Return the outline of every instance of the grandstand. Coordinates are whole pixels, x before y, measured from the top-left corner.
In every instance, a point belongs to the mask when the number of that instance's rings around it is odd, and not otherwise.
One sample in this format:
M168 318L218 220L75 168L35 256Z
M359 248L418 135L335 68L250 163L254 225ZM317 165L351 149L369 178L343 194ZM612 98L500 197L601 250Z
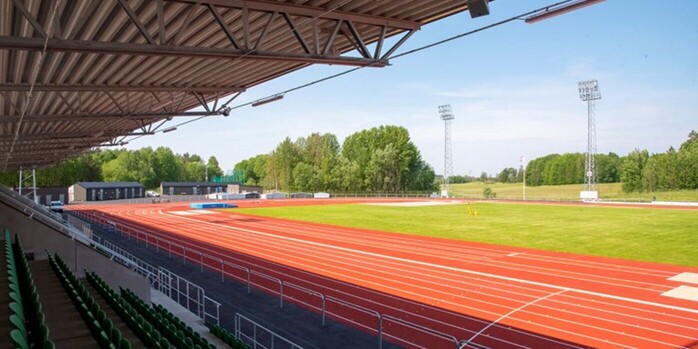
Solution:
M3 331L0 342L0 348L161 348L182 347L207 349L214 347L206 338L179 319L162 306L149 306L151 290L148 280L123 264L116 264L112 259L121 257L122 263L126 258L95 242L87 242L87 236L40 206L24 202L24 198L2 187L2 225L13 227L14 239L9 228L4 228L3 241L6 252L0 257L1 293L0 300L8 305L0 316ZM22 224L26 217L26 212L35 224ZM117 285L121 290L120 295L109 285ZM24 212L16 211L25 204ZM49 248L59 252L48 252Z

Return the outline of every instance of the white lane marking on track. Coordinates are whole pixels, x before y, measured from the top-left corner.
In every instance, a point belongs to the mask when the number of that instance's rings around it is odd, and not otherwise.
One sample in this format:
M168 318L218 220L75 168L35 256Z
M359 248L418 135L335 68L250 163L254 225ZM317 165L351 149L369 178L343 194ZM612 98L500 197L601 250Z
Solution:
M237 230L259 235L316 246L320 246L331 249L382 258L441 269L454 271L469 274L515 282L561 290L569 291L606 298L647 305L668 309L698 314L698 309L694 309L642 300L603 293L556 285L540 282L476 271L413 260L397 257L376 253L327 244L315 242L248 229L235 227L214 223L209 224L216 225L231 230ZM199 220L180 216L178 218L199 222ZM159 213L163 215L171 215L160 210Z
M224 235L225 230L220 230L217 232L223 233ZM256 234L250 234L253 235L258 235ZM231 228L232 227L228 227L226 228ZM231 229L227 229L229 230ZM693 338L692 336L691 338Z
M698 284L698 273L684 272L685 273L678 274L667 279L667 280L686 283Z
M519 252L515 252L513 253L507 254L508 257L512 257L517 256L524 253Z
M525 308L538 302L562 293L567 291L563 290L559 290L559 291L540 297L520 306L520 307L513 309L509 312L501 316L493 321L476 333L469 339L465 343L466 345L472 342L475 338L479 336L488 329L511 315ZM463 348L460 345L459 348Z
M526 264L522 266L518 263L507 262L503 259L488 259L484 255L475 258L471 257L469 259L475 260L484 265L504 268L548 275L552 275L599 283L609 285L638 289L644 291L660 293L666 289L666 285L653 282L623 279L619 280L615 277L599 275L597 274L568 271L552 267L543 267ZM411 247L403 248L408 245L394 238L389 240L386 248L402 252L407 250L428 257L434 256L454 260L452 252L459 256L458 262L465 256L471 255L469 247L464 250L453 249L444 253L435 254L430 252L424 254L425 249ZM646 277L650 274L664 278L670 274L665 271L659 274L647 269L640 269L636 271L624 270L628 268L615 266L614 268L602 267L602 270L622 271L642 275ZM308 234L308 230L320 231L312 228L303 229L299 228L293 228L289 230L278 224L271 225L292 233L308 235L325 239L327 235ZM557 258L551 261L547 258L539 258L547 263L557 263L562 262L568 265L581 266L587 268L600 268L596 266L573 262L569 259L563 259ZM379 247L376 245L355 239L351 237L345 238L333 236L333 241L347 241L368 246ZM534 259L530 253L524 252L506 253L512 256L517 255L521 260ZM493 257L504 256L503 249L497 254L492 254ZM379 243L384 243L382 239L370 239ZM399 243L401 247L395 247ZM594 262L590 264L598 264Z
M626 273L642 275L643 277L654 276L665 278L673 274L673 272L662 270L651 269L647 267L638 267L623 265L618 265L595 261L581 261L569 258L538 255L534 255L530 253L523 253L519 258L539 261L543 261L549 263L563 263L566 265L571 265L604 270L619 271ZM451 259L450 255L455 254L459 256L468 255L473 251L481 256L475 259L481 260L490 256L494 257L501 256L511 253L511 250L499 248L498 249L469 246L465 248L454 248L452 244L430 242L430 246L434 246L450 254L436 254L440 257L446 257ZM396 248L396 244L400 244L399 250L403 250L405 246L415 253L419 253L427 256L432 254L425 254L421 253L424 249L415 248L414 242L397 239L393 236L387 238L363 236L361 242L354 241L352 236L345 235L346 239L338 236L332 238L336 240L349 241L355 243L364 243L368 240L380 243L386 242L392 247ZM282 225L271 220L268 220L262 223L266 226L279 227L297 234L300 233L307 235L311 232L323 231L321 229L310 226L300 227L292 221L286 222ZM625 279L624 281L635 284L654 286L654 283L640 282ZM503 264L512 264L499 261L493 261L494 263ZM662 284L658 286L665 290L666 286ZM615 278L602 277L602 278L615 279ZM250 226L255 224L245 224Z
M386 261L378 257L366 257L366 261L376 260L374 261L383 260L384 265L390 265L392 264L397 266L401 262L391 261ZM429 269L425 267L414 266L415 274L419 274L423 270L430 270L434 273L442 273L446 274L449 271L434 271L433 269ZM211 231L214 234L222 236L226 236L228 234L224 231L218 230L218 228L211 227L205 230ZM266 240L265 244L267 244L266 246L278 245L281 246L286 246L286 243L281 241L275 242ZM606 303L610 305L617 307L622 307L630 309L626 306L620 304ZM319 250L317 251L326 251L328 250L322 247L314 246L312 247ZM321 255L330 255L333 253L329 251L325 253L317 252L314 253ZM509 283L502 283L512 287L516 287L524 289L524 286L516 286ZM531 297L531 294L515 293L519 295L523 295L527 297ZM388 269L396 269L393 267L387 267L386 273L392 273ZM503 281L487 280L487 282L495 283ZM260 239L267 239L260 236L258 241L263 241ZM476 279L479 277L469 276ZM480 293L481 292L473 291L476 293ZM258 234L250 234L253 236ZM484 281L484 278L479 279ZM567 303L562 302L563 305ZM628 316L625 313L624 316Z
M695 287L682 285L661 294L664 296L681 299L693 301L698 301L698 287Z

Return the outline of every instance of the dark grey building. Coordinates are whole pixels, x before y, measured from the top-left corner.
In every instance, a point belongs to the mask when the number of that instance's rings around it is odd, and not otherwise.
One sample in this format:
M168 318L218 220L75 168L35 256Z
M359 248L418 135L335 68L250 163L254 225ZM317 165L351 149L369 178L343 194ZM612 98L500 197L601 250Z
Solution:
M141 184L137 182L78 182L68 188L69 199L71 202L76 201L91 201L112 200L136 198L141 198L145 196L145 187Z
M162 195L204 195L214 193L226 193L228 185L233 183L229 182L162 182L160 187Z
M38 187L36 190L36 198L33 198L33 189L29 188L22 188L22 194L28 197L38 203L44 205L48 205L52 201L60 201L67 205L69 197L68 192L69 192L68 187ZM19 189L15 187L15 191L19 192Z

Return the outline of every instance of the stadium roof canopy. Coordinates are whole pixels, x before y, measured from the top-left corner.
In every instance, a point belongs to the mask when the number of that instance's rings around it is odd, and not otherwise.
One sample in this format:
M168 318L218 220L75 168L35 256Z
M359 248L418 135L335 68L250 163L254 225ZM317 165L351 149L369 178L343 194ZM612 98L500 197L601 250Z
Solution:
M228 113L221 107L223 98L312 64L384 67L397 48L424 24L467 10L466 0L310 0L276 1L245 0L0 0L0 171L47 166L97 146L118 145L128 136L148 135L161 130L164 122L180 116L214 116ZM188 111L197 107L204 111ZM395 35L395 40L384 40Z

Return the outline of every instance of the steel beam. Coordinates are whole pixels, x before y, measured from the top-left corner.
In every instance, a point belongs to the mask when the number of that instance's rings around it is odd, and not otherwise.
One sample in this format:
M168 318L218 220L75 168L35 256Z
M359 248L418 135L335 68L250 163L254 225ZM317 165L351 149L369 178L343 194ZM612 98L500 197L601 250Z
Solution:
M203 5L210 5L231 8L247 9L253 11L287 13L292 15L326 19L350 21L358 23L380 26L386 26L397 29L406 30L417 30L421 28L422 22L384 17L366 14L360 14L331 9L301 5L297 5L290 3L281 3L265 1L247 0L165 0L167 1L180 2Z
M190 117L213 116L222 115L216 111L208 112L201 111L201 112L162 113L150 113L114 114L61 114L25 115L22 122L44 122L67 121L77 121L100 120L116 118L136 120L145 119L154 119L154 120L173 117ZM0 115L0 123L6 123L17 122L19 117L14 115Z
M32 91L41 92L187 92L210 93L225 93L244 92L246 88L240 87L197 86L188 87L166 86L149 86L127 85L65 85L35 84ZM29 91L31 85L25 84L0 84L0 91Z
M43 50L46 42L46 51L136 55L161 56L174 56L229 59L253 59L288 62L328 64L337 65L383 67L388 65L388 59L373 59L354 57L328 56L311 54L300 54L232 49L228 48L219 48L129 43L54 39L47 39L7 36L0 36L0 49L4 48L37 51Z
M46 152L53 151L68 151L80 147L88 146L92 143L81 143L80 145L76 145L72 142L68 142L63 144L65 146L60 146L60 144L49 144L41 143L31 144L27 144L19 146L15 146L13 156L18 155L25 154L29 152L38 151L42 151ZM9 146L0 146L0 151L9 151ZM73 149L70 148L72 145Z
M151 132L131 132L131 130L110 130L110 133L100 131L88 133L82 132L74 133L44 134L20 134L16 143L20 145L23 141L44 140L55 140L88 139L92 139L96 140L106 139L101 142L104 142L111 138L123 136L134 136L151 135L155 133ZM0 143L9 142L11 143L14 139L15 135L11 134L0 136Z
M53 146L59 146L64 145L69 146L74 145L76 146L90 144L97 141L90 138L82 138L76 139L72 138L64 139L43 139L37 138L35 139L27 139L18 141L15 145L15 148L20 147L27 147L40 145L45 144L50 144ZM11 146L12 140L6 140L0 139L0 148L3 148Z

